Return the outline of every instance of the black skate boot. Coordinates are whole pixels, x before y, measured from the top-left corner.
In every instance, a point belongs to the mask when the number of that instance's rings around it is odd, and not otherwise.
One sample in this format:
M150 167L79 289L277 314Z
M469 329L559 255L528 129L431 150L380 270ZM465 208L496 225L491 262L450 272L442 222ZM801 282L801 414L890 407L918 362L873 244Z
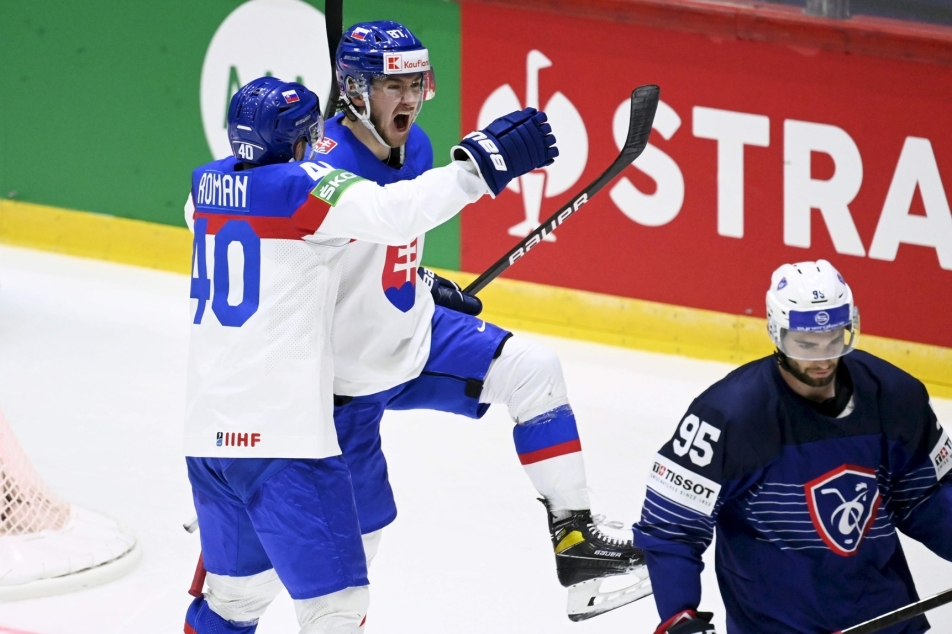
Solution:
M594 518L589 510L571 511L568 517L556 521L546 500L540 499L546 507L550 533L555 553L558 578L561 584L568 589L568 617L574 621L583 620L623 606L652 593L643 554L640 549L634 548L630 540L615 539L603 533L598 527L604 521L599 517ZM611 577L613 586L616 590L606 590L602 583Z

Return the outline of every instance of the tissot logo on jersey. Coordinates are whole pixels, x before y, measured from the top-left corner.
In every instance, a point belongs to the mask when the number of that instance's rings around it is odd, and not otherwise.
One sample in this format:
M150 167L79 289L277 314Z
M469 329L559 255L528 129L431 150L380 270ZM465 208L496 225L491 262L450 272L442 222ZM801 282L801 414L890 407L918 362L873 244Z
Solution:
M814 526L824 542L835 553L842 556L850 556L855 554L864 536L871 526L880 505L875 470L851 465L843 465L805 484L806 500Z
M931 462L935 468L937 480L940 480L952 470L952 440L944 429L938 442L930 453Z
M216 446L220 447L224 446L229 447L254 447L261 443L261 434L257 432L217 432L216 437Z
M662 455L657 454L648 481L648 487L660 495L676 503L708 516L712 515L714 505L721 489L721 485L685 468Z
M249 186L252 174L226 174L215 171L206 171L201 177L196 195L195 205L197 209L206 208L248 211L248 204Z

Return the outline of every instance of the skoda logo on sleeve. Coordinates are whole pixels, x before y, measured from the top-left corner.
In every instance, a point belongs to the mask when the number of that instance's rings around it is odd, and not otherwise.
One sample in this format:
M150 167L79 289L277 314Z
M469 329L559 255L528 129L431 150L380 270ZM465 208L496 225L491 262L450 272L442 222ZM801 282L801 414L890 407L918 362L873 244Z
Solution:
M871 469L850 465L843 465L805 484L806 498L813 525L823 541L835 554L849 556L855 554L863 538L872 526L881 501L877 485L875 472Z

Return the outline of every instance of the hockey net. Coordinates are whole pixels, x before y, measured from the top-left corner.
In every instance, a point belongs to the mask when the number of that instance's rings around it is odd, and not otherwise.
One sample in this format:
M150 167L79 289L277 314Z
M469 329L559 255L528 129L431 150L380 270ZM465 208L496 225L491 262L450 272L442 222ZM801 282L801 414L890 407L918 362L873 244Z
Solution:
M139 544L131 530L108 517L66 502L54 493L34 469L0 411L0 601L35 597L71 591L106 582L123 575L134 567L140 556Z

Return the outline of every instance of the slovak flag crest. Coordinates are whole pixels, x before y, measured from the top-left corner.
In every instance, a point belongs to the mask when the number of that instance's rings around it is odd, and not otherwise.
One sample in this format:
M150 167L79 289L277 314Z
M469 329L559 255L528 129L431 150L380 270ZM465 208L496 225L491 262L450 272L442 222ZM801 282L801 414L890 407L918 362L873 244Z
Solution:
M415 289L418 263L418 239L414 239L409 245L401 246L388 246L382 277L382 288L387 298L396 308L405 313L413 307L415 302Z
M863 538L871 528L881 502L874 470L849 464L841 466L818 477L805 485L806 499L814 527L824 542L834 553L846 557L855 554Z
M287 104L295 103L301 101L295 90L290 90L282 92L282 96Z

